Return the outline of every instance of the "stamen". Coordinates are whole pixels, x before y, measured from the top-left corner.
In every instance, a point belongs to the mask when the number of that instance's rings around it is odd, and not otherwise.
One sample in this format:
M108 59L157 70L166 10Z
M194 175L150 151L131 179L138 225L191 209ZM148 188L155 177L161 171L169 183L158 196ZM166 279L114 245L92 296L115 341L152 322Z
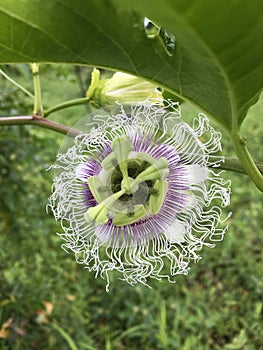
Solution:
M89 188L95 200L99 203L103 201L107 197L106 188L107 188L97 175L95 175L88 178L87 181ZM101 189L105 189L106 190L101 190Z
M158 196L159 195L159 191L158 190L154 188L150 188L149 191L149 195Z
M169 182L165 181L156 180L156 181L153 188L158 194L159 195L153 194L151 195L149 200L150 206L150 210L152 214L156 214L159 213L160 210L163 203L168 190L168 183Z
M125 190L122 190L118 192L113 194L102 202L96 206L88 209L84 216L85 216L86 221L90 222L94 222L99 225L101 225L107 223L109 219L108 217L108 213L111 208L111 207L117 200L119 198L125 193Z
M129 225L138 221L141 219L146 216L147 212L144 206L142 205L135 205L134 207L134 211L132 212L117 214L113 219L113 224L116 226L124 226Z
M139 183L143 181L153 180L162 179L162 180L166 178L169 174L168 163L167 159L164 157L159 158L154 164L150 166L142 172L136 177L136 183Z
M101 166L107 171L113 170L118 164L117 157L116 159L116 154L114 153L112 153L106 157L101 163Z

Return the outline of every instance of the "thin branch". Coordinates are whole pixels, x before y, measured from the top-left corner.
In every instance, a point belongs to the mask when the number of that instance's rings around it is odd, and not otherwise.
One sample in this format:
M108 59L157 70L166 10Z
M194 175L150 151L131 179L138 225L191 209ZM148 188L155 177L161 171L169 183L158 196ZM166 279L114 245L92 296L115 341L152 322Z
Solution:
M81 134L82 132L76 129L74 129L65 125L59 124L59 123L36 116L16 116L14 117L0 117L0 125L35 125L39 127L45 128L63 134L75 137L76 136Z
M35 99L34 95L31 93L26 89L10 77L1 69L0 70L0 74L14 85L24 92L26 94L32 98L33 99Z

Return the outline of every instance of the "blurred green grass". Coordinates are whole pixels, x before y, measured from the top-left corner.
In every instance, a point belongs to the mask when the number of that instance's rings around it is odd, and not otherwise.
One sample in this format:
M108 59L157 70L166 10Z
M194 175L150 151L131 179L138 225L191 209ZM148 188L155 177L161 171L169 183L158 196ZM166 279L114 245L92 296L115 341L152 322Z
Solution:
M6 321L11 320L6 338L0 338L0 350L35 349L39 350L66 349L80 350L101 349L111 350L160 349L200 350L213 349L231 350L236 349L254 350L263 349L262 312L263 269L262 252L263 242L262 231L262 196L245 174L225 173L232 181L231 217L228 221L230 227L223 242L218 243L215 249L205 248L202 253L203 259L197 264L192 264L189 276L178 276L176 284L152 281L152 289L142 286L131 287L113 276L110 292L105 293L105 281L96 278L81 266L76 264L72 255L67 255L60 247L60 240L55 233L61 230L51 215L46 215L45 206L51 190L52 172L46 171L53 162L63 136L33 127L12 127L1 129L0 136L1 157L0 218L0 329ZM46 66L42 70L43 101L49 107L64 100L79 97L77 80L72 67L63 66L55 67ZM243 129L249 141L248 145L256 160L262 160L263 99L251 109ZM2 96L0 102L0 115L12 112L31 113L31 102L5 81L0 80ZM87 113L84 106L59 112L52 119L72 126ZM23 71L10 71L31 90L31 81L26 75L25 66ZM234 155L227 135L223 135L223 153L228 156ZM183 110L189 116L197 113L188 105L184 105ZM85 69L84 74L88 75L89 71Z

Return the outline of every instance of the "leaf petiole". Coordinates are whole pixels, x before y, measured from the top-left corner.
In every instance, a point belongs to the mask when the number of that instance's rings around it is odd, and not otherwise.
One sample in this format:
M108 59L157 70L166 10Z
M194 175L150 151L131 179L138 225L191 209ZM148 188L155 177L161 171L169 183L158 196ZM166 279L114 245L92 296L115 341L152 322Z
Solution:
M248 174L251 179L255 184L259 190L263 192L263 176L252 158L246 146L246 140L239 134L241 133L232 133L230 134L235 151L245 171Z
M89 98L85 97L86 98L81 98L75 99L68 101L64 102L53 107L52 107L46 111L44 111L44 117L46 117L55 112L63 109L71 107L88 103L90 100Z

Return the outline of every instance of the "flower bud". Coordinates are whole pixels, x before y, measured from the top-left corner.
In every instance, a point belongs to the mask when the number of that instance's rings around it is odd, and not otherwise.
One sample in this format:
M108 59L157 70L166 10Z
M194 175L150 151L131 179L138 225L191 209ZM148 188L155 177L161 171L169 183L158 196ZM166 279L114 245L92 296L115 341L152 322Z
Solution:
M145 104L145 102L148 98L148 103L153 104L161 104L163 100L162 92L157 89L157 86L139 77L133 76L132 75L120 72L115 73L110 79L105 79L99 80L100 75L100 71L97 69L93 69L92 75L91 84L86 94L87 98L89 98L95 105L100 106L111 105L117 102L127 105L135 103L141 103Z

